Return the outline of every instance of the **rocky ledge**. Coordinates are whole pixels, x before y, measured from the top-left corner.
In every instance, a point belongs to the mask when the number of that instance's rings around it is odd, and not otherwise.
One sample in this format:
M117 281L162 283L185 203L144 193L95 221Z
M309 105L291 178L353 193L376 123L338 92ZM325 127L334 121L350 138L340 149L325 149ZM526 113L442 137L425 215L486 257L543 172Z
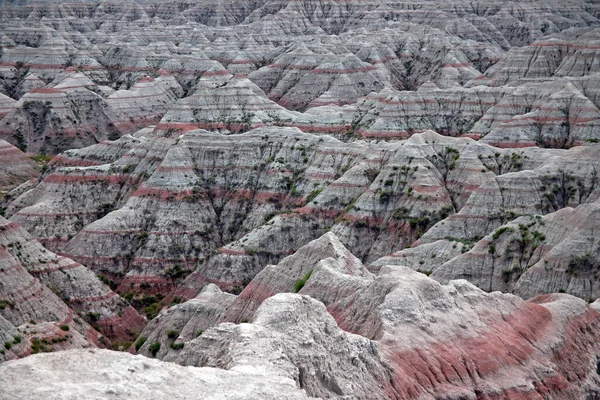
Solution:
M68 392L79 398L115 395L131 397L184 398L199 389L210 398L349 398L359 399L486 398L587 398L600 390L600 377L597 373L598 329L600 314L581 300L568 295L545 296L526 302L513 295L483 292L465 281L455 281L443 286L424 275L402 267L386 267L375 277L359 278L359 288L353 294L341 295L339 289L357 278L328 267L325 259L307 280L304 287L311 296L288 293L276 294L263 302L250 321L239 324L223 323L195 334L196 338L184 341L169 332L165 335L166 343L154 342L146 346L150 356L155 355L169 342L175 354L170 358L178 364L197 366L184 368L171 363L106 351L74 351L34 356L0 365L0 381L8 397L53 398ZM324 284L323 275L332 277L322 290L310 286ZM327 297L328 306L311 295ZM328 296L326 290L337 292L338 296ZM23 384L32 380L38 382L35 386Z

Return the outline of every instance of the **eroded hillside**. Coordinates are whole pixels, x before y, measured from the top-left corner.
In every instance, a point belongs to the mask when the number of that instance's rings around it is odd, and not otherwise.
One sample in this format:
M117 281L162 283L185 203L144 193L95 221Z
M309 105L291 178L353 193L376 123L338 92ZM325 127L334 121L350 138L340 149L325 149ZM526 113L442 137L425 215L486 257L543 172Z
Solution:
M388 0L91 2L0 2L0 276L0 362L54 350L60 352L0 364L0 384L10 398L59 398L67 391L78 397L186 398L200 391L210 398L591 399L600 393L597 361L600 284L600 176L600 5L593 1L447 2ZM128 350L136 356L97 349Z

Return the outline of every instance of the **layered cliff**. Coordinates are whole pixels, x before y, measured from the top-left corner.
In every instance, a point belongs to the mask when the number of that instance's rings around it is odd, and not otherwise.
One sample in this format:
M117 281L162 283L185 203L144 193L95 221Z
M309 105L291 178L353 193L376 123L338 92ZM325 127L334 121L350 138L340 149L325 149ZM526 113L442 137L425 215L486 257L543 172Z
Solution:
M41 168L25 154L16 147L5 141L0 141L0 190L5 191L15 187L30 179L32 179L38 176Z
M18 355L25 355L32 350L26 347L32 341L32 349L40 351L40 340L51 341L45 348L51 350L53 344L58 344L59 348L80 347L86 343L93 346L100 344L101 332L105 337L104 344L109 345L111 341L129 341L136 337L147 322L131 306L114 292L91 271L83 266L69 259L49 252L18 225L0 217L0 244L3 254L0 282L1 306L0 312L7 321L19 330L19 337L23 336L23 345L15 346Z
M161 301L161 296L188 298L194 297L207 281L237 293L268 263L275 263L330 230L360 259L373 264L375 271L381 263L378 259L412 246L417 255L420 246L443 240L439 252L427 246L429 259L416 258L410 265L427 272L469 250L468 246L521 215L544 215L563 208L592 203L598 200L598 144L589 144L568 150L529 148L517 150L496 148L468 138L449 138L430 131L414 135L402 143L341 142L328 136L312 135L290 128L262 128L235 135L224 135L195 129L182 134L160 128L143 130L119 140L63 153L51 162L42 182L7 202L6 215L32 233L45 246L83 264L113 281L121 294L137 295L139 309Z

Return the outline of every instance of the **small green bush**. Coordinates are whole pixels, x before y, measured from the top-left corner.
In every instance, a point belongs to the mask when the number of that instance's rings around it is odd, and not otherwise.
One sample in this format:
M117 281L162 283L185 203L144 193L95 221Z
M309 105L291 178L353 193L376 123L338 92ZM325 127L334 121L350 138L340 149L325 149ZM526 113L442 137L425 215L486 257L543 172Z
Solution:
M306 199L307 203L311 202L315 198L322 192L322 189L315 189L308 195Z
M159 307L159 303L158 302L150 305L144 308L144 312L149 320L153 319L157 316L160 311Z
M35 354L41 352L51 352L54 350L53 349L50 343L51 342L46 339L41 339L33 337L32 341L32 345L31 350L32 354ZM57 342L64 341L61 337L61 340L57 340Z
M154 358L158 352L159 351L161 346L160 343L156 342L150 345L148 349L152 355Z
M509 227L501 227L496 230L493 235L493 239L496 240L504 233L507 232L513 232L514 230L513 228Z
M127 291L129 292L126 292L124 296L123 296L126 301L131 302L134 296L133 292L131 291Z
M294 293L298 293L304 286L307 281L310 277L313 271L311 270L309 270L305 275L304 277L300 279L295 282L294 291Z
M64 331L69 331L70 327L68 325L64 324L60 326L60 329Z
M180 342L178 343L172 343L170 346L171 348L175 350L179 350L183 348L185 344L186 343Z
M199 330L196 334L196 337L198 337L202 335L204 331L203 330Z
M22 338L21 337L20 335L17 335L13 337L13 344L17 344L21 343Z
M175 339L179 336L179 332L178 332L174 330L169 330L167 333L167 337L170 339Z
M12 347L12 343L9 341L5 341L4 343L4 347L8 350L10 350Z
M138 338L135 343L135 348L136 352L139 351L139 350L147 340L147 337L144 337L142 336Z

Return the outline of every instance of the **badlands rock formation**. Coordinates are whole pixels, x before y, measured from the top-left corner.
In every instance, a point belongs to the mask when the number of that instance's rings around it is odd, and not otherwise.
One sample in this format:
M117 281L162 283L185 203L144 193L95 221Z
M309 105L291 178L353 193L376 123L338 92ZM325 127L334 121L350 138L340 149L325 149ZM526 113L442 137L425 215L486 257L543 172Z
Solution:
M185 399L196 398L200 393L204 399L241 399L255 398L274 400L301 400L309 398L303 390L297 388L293 380L282 376L272 376L267 369L248 371L243 368L228 370L213 368L190 368L137 356L105 350L73 350L50 354L42 354L3 364L1 381L3 389L2 398L10 399L25 398L33 400L50 399L86 399L110 398L116 396L131 399Z
M330 0L290 3L273 0L260 2L158 3L52 3L7 5L1 9L0 102L0 137L31 153L56 153L69 148L78 148L121 136L162 120L158 130L205 128L233 133L265 125L297 126L306 132L335 134L350 140L360 137L404 138L429 128L445 135L487 136L487 143L504 146L568 147L598 138L599 13L597 3L582 1L534 1L522 3L452 1L448 3L367 0L351 4Z
M40 168L25 154L16 147L5 141L0 141L0 190L8 190L38 176Z
M109 340L124 341L133 339L145 324L145 320L136 311L99 279L92 271L69 259L57 255L47 250L18 225L0 217L0 246L1 250L0 287L0 313L4 322L15 332L14 339L15 348L4 347L21 356L33 352L52 350L54 345L64 348L98 345L102 332ZM46 344L40 345L41 340Z
M328 136L311 135L292 128L263 128L236 135L224 135L195 129L179 136L159 134L150 129L80 150L70 150L52 160L42 182L7 202L6 215L32 233L43 245L81 263L113 281L122 295L141 293L164 296L176 288L165 301L196 296L207 281L237 293L268 263L275 263L331 229L359 259L373 264L374 269L391 261L376 261L411 246L440 242L439 251L430 246L427 255L409 264L427 272L469 250L471 244L521 215L544 215L566 207L595 203L600 195L597 172L599 167L598 144L588 144L567 150L530 148L500 149L466 138L448 138L430 131L414 135L405 142L384 143L362 142L343 143ZM487 290L512 290L512 287L482 287Z
M590 0L506 2L369 0L262 1L149 1L17 2L0 0L0 225L0 362L0 397L17 398L105 397L186 398L201 392L209 398L480 399L521 398L592 399L600 393L598 333L600 285L600 220L600 5ZM112 353L95 347L111 347L148 357ZM69 349L73 351L14 360L35 353Z
M8 113L0 123L0 136L16 144L20 149L34 154L41 153L45 154L72 147L81 147L92 144L107 138L115 139L119 137L118 132L106 110L105 100L86 87L95 85L92 81L81 73L70 76L51 88L36 88L25 94L17 103L14 110Z
M598 297L597 274L599 245L596 233L600 203L596 202L572 208L565 208L542 217L520 217L501 227L475 244L471 251L447 261L434 270L432 277L442 281L459 277L465 278L487 290L514 291L525 299L541 293L568 292L592 301Z
M445 287L421 274L402 267L386 267L375 277L359 277L329 268L325 260L313 273L304 287L313 295L320 291L310 291L311 280L319 285L324 282L316 273L327 274L332 277L326 290L334 290L338 294L328 298L329 307L311 296L292 294L277 294L267 299L255 312L250 323L224 323L199 333L198 337L186 341L168 331L163 343L157 341L150 345L155 355L168 342L175 350L168 356L177 363L204 367L200 369L187 369L188 373L219 374L220 379L211 378L212 387L220 387L221 380L231 375L246 374L247 383L239 383L231 388L239 393L253 393L257 386L271 391L288 390L278 396L301 394L319 398L461 398L484 396L490 398L584 398L598 391L600 383L596 370L597 331L600 315L583 301L567 295L549 295L527 303L515 296L497 293L488 294L464 281L454 281ZM127 384L146 384L146 375L170 369L169 378L181 379L174 364L98 352L93 359L100 359L100 371L93 373L67 366L55 379L45 372L48 365L78 364L91 357L89 353L67 352L51 356L38 356L1 366L2 380L15 395L28 395L33 392L19 384L18 372L41 377L43 392L59 393L76 381L95 393L108 390L119 392L128 390ZM338 289L349 284L360 289L343 294ZM146 363L141 377L132 377L141 363ZM111 386L101 372L110 367Z
M567 295L545 295L526 302L515 296L496 292L488 294L463 280L452 281L445 286L405 267L383 266L376 276L367 271L359 260L350 253L333 234L329 233L307 245L275 266L267 266L237 297L220 292L214 285L208 285L196 298L162 312L142 333L143 342L138 351L146 355L187 365L216 367L235 370L239 366L257 365L270 367L274 376L283 374L312 396L323 398L350 396L354 398L470 398L474 396L521 398L556 397L582 398L597 391L600 380L596 372L596 328L600 315L581 300ZM577 361L564 359L563 352L587 355ZM582 368L574 373L575 364Z

